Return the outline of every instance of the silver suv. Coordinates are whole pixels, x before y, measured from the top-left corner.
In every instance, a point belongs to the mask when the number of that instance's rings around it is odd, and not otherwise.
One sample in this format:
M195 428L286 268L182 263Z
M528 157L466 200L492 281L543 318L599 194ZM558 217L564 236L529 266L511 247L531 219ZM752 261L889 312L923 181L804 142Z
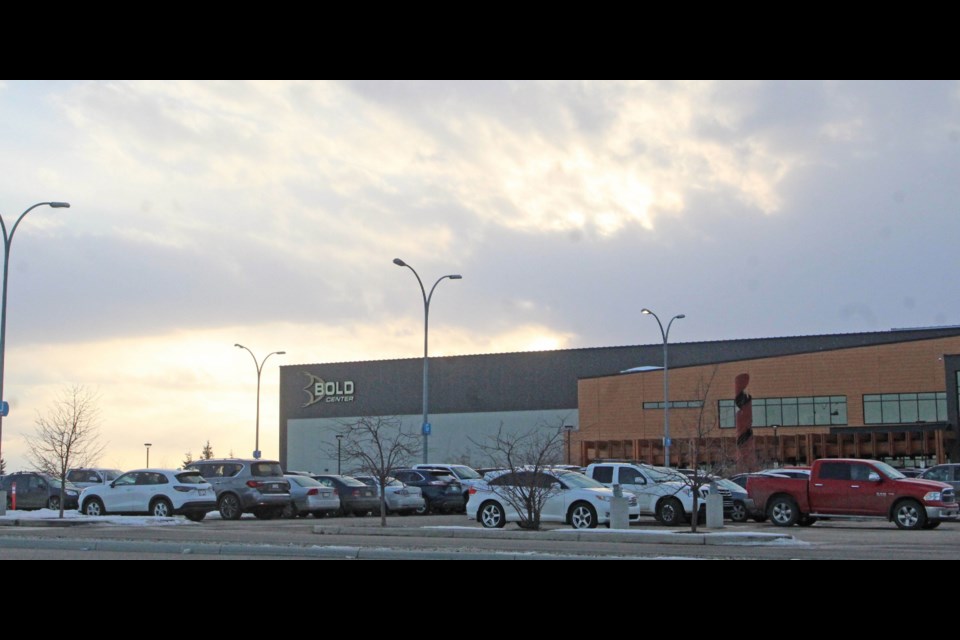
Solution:
M243 459L212 459L196 461L186 465L185 469L195 470L214 487L217 497L217 507L223 520L238 520L245 512L251 512L259 519L270 519L279 517L291 499L289 491L289 482L285 479L279 462L265 460Z
M78 468L68 470L67 477L67 481L82 489L92 486L99 486L107 484L117 479L123 472L115 469L93 468Z

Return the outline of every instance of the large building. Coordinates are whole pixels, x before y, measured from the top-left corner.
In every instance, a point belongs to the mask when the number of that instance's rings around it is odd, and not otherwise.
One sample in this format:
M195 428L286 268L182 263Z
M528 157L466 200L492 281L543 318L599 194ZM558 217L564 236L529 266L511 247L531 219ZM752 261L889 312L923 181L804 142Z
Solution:
M958 375L960 368L960 326L865 333L670 344L671 463L687 465L728 454L733 440L733 379L749 373L754 417L754 447L759 461L801 463L825 456L857 456L891 460L898 466L917 466L957 459ZM582 465L595 458L624 457L663 462L663 387L662 344L636 346L431 358L429 459L433 462L462 461L485 465L479 444L502 428L513 430L570 426L570 457ZM337 470L336 430L363 417L396 416L410 433L421 434L422 358L396 360L281 366L280 413L280 460L288 469ZM692 439L710 421L709 446L697 449L699 460L692 460Z

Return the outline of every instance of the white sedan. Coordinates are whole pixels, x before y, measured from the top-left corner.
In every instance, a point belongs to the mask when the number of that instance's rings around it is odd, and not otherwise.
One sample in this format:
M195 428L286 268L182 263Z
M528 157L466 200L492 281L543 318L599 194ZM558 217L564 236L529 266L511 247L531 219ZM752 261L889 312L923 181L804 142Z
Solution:
M197 471L144 469L127 472L108 484L89 487L82 492L79 499L81 513L90 516L99 516L109 514L145 514L158 517L168 517L181 514L196 522L202 521L208 512L217 509L215 490Z
M527 513L521 516L525 499L532 497L540 499L542 505L540 516L541 522L561 522L569 524L576 528L594 528L599 524L609 524L613 490L580 473L557 469L543 469L538 472L526 470L509 471L489 480L484 485L472 487L466 509L468 519L476 519L484 528L501 528L508 522L522 522L528 519ZM626 493L629 521L639 520L640 511L636 496Z

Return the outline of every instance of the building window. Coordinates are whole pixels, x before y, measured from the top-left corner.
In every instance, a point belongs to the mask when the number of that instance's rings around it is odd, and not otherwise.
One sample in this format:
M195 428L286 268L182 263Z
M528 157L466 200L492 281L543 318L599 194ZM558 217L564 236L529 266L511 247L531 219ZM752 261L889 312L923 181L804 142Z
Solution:
M695 401L671 401L668 406L672 409L679 408L679 409L686 408L701 408L703 405L703 401L693 400ZM662 410L664 407L664 402L646 402L642 404L644 410L653 410L658 409Z
M753 427L782 426L827 426L848 424L846 396L816 396L812 397L769 398L752 398ZM736 411L733 400L719 400L720 428L734 428Z
M922 422L940 422L947 421L946 392L932 392L930 393L908 393L874 394L863 396L864 418L864 424L906 424Z

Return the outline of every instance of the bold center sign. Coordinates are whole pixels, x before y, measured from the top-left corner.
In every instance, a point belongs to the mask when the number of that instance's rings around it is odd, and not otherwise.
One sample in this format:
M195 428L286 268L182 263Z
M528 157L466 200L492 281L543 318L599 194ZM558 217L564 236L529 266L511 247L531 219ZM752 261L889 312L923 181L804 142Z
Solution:
M353 381L327 381L312 374L304 372L308 379L308 384L304 389L308 396L309 400L302 407L308 407L320 402L332 403L343 402L354 402L355 385Z

